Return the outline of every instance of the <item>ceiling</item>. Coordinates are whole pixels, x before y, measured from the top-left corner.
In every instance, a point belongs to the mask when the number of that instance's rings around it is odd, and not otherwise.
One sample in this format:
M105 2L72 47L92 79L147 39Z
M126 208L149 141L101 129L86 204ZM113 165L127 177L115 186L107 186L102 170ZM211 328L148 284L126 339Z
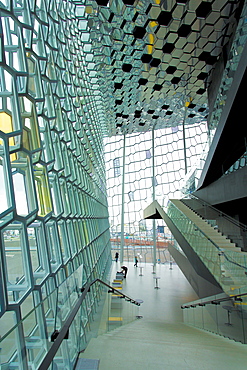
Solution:
M108 136L126 133L143 132L156 128L160 128L177 126L183 123L192 124L206 120L208 112L207 98L207 90L210 85L213 71L224 46L228 43L235 30L238 8L242 2L238 0L213 0L209 1L193 0L109 0L86 0L85 13L88 20L87 24L93 56L93 65L102 102L100 108Z

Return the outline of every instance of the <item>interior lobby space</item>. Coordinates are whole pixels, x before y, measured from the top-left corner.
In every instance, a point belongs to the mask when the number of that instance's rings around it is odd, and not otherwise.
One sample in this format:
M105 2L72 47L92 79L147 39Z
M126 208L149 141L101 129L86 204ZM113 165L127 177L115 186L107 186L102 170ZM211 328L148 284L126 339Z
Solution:
M85 360L94 360L99 370L148 368L153 370L169 368L198 369L242 369L247 342L247 147L246 102L247 70L247 0L0 0L0 370L87 370ZM128 269L126 280L118 272L124 264ZM138 267L134 267L135 258L139 260Z
M139 312L142 317L100 336L91 339L87 348L79 358L99 360L99 370L127 369L148 370L178 369L195 370L225 369L230 370L234 368L241 370L246 369L246 345L234 341L203 330L186 325L183 321L183 311L180 305L194 300L198 298L177 265L168 263L157 265L154 271L152 263L142 264L142 271L132 263L124 263L128 268L128 273L123 282L123 292L135 299L143 299ZM114 279L117 271L121 269L119 263L113 262L112 273L112 280ZM155 289L155 276L160 277L158 284L160 289ZM227 324L227 311L224 318Z

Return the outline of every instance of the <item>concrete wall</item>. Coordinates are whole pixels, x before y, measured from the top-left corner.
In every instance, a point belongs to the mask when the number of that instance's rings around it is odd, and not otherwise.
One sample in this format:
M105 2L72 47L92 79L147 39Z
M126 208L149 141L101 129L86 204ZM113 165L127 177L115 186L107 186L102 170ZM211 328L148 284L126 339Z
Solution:
M238 199L247 198L247 168L245 167L222 177L204 188L197 190L194 194L207 202L212 205L227 202Z
M209 281L205 279L197 273L193 266L190 262L185 255L180 252L177 249L170 245L168 249L172 256L187 279L198 296L199 298L203 298L222 293L222 290L209 282Z

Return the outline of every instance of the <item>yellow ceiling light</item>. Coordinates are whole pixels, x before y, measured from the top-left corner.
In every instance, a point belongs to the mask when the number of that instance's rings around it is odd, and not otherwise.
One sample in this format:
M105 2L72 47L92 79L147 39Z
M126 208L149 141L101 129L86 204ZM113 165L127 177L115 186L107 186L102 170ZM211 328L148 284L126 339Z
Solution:
M191 96L189 99L190 100L185 102L185 107L188 107L191 103L193 99L192 98Z
M147 52L148 54L152 54L153 50L153 46L151 45L147 45Z
M152 34L148 34L148 36L149 44L152 45L154 44L154 35Z
M152 54L153 52L154 36L153 34L148 34L148 40L149 44L147 46L147 52L148 54Z
M156 21L150 21L149 24L151 28L152 26L152 28L158 25L158 22Z

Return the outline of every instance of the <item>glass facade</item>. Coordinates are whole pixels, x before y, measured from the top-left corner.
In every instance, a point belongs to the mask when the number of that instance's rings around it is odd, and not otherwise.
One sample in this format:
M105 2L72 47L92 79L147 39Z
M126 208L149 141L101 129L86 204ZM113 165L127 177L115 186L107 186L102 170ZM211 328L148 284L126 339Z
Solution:
M60 330L79 296L82 285L96 277L105 278L111 264L107 201L103 147L104 126L100 124L99 114L96 109L97 94L94 90L93 72L90 63L91 57L87 33L83 32L83 25L77 15L80 9L71 1L2 1L0 5L1 16L0 25L0 219L1 236L0 273L0 350L1 368L16 369L37 369L51 345L51 335L56 330ZM54 361L53 368L72 369L77 356L85 340L85 331L98 298L96 286L71 326L69 339L63 343Z
M182 126L157 130L154 130L154 140L152 140L152 131L130 135L126 135L124 152L124 136L117 136L105 139L105 154L109 212L109 216L111 231L111 242L114 249L120 249L120 236L122 228L122 212L124 212L124 225L123 230L125 235L124 246L129 249L124 258L134 258L135 251L141 254L149 252L149 261L152 261L150 248L153 248L153 223L149 220L143 220L143 210L153 201L153 192L155 192L155 199L165 207L169 198L180 198L187 170L188 174L201 159L201 154L207 147L207 125L205 121L195 124L186 126L185 137ZM165 246L164 237L168 230L158 233L159 248L163 245L162 254ZM162 219L157 222L157 230L164 225ZM118 174L116 177L116 163L118 163ZM124 171L124 189L122 186L123 178ZM123 161L123 153L125 153L125 158Z
M154 131L154 140L155 192L156 198L162 205L170 197L180 197L185 174L185 159L187 162L187 171L190 171L200 159L202 151L207 145L207 128L206 121L186 127L186 147L184 147L183 132L181 125L175 129L169 128ZM129 135L126 136L125 161L125 198L127 218L132 222L138 223L143 217L142 210L152 202L152 139L152 132ZM121 223L122 175L123 157L123 136L117 136L105 139L105 155L107 179L108 197L108 201L111 224L116 226ZM120 163L118 167L118 176L116 176L116 162Z

